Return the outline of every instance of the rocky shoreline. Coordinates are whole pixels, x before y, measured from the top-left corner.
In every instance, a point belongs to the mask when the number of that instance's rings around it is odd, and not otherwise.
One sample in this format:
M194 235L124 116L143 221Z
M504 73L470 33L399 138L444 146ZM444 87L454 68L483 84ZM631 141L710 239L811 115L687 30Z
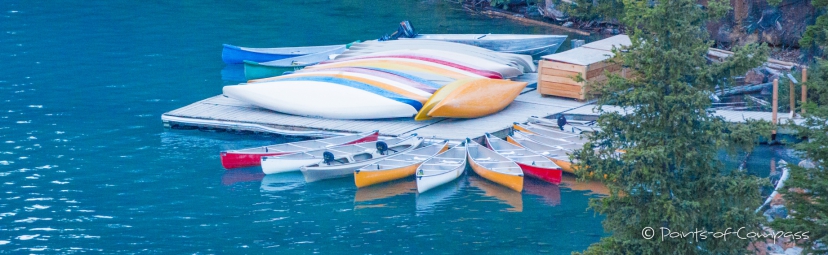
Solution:
M797 1L787 0L783 1L777 6L769 5L767 1L749 0L738 1L734 0L732 4L732 10L722 19L707 26L712 38L716 41L715 49L730 50L734 46L739 46L751 43L765 43L771 47L770 56L774 59L801 64L806 57L800 52L798 42L807 24L812 23L815 16L815 11L808 1ZM567 31L575 30L606 37L626 32L624 28L617 21L597 19L583 20L571 16L556 6L556 2L565 2L569 0L545 0L536 4L532 1L516 0L494 7L487 1L466 0L462 2L467 11L486 14L495 17L500 17L514 19L521 22L554 27Z

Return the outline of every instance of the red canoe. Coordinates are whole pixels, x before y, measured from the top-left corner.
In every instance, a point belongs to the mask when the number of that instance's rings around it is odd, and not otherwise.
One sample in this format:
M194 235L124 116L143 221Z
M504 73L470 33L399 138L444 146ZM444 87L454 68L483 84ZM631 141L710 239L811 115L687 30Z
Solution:
M484 144L489 148L501 155L515 161L521 168L526 175L535 178L555 184L560 184L562 179L562 168L549 159L539 154L512 144L499 138L493 137L489 134L484 135Z
M320 149L335 146L377 141L379 134L377 130L359 134L341 136L329 138L288 143L236 150L225 151L221 152L221 163L225 169L230 169L244 167L259 166L261 161L261 156L275 156Z

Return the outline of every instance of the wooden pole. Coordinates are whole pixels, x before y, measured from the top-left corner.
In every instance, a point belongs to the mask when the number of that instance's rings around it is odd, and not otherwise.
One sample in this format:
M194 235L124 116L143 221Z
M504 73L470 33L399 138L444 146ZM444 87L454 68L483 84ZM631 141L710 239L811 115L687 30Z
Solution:
M790 113L790 117L793 118L794 118L796 114L795 113L795 86L793 82L794 81L789 81L789 93Z
M772 136L776 134L776 129L775 127L778 122L777 116L778 108L778 79L774 79L773 81L772 100L772 122L774 126L774 128L772 131Z
M801 96L801 103L802 107L801 109L801 113L803 116L806 112L804 105L805 106L807 98L807 88L806 84L807 80L807 66L803 66L802 69L802 75Z

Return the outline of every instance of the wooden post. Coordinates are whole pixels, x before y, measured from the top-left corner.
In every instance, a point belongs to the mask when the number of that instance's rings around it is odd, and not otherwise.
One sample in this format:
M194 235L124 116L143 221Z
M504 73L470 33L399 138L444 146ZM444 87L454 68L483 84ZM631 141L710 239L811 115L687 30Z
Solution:
M803 116L806 112L804 105L805 106L807 98L807 88L806 84L807 80L807 66L803 66L802 69L802 75L801 96L801 103L802 107L801 109L801 113Z
M789 81L789 93L790 113L790 117L793 118L794 118L796 114L795 111L795 87L793 81Z
M772 131L772 136L775 136L776 132L777 132L775 126L778 122L777 116L778 108L778 79L774 79L773 81L772 100L772 124L774 125L774 129Z

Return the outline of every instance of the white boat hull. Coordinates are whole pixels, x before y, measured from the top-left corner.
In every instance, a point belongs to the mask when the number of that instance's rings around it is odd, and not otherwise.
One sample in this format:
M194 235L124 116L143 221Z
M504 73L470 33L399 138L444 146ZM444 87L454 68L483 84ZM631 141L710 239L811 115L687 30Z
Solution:
M262 169L265 174L272 174L288 172L299 171L301 167L314 164L320 163L322 161L319 159L282 159L274 158L262 157L261 163Z
M413 117L418 111L411 105L360 89L333 83L314 81L292 81L265 82L245 85L225 86L223 90L224 95L268 109L279 112L297 115L335 119L373 119L407 117Z
M418 192L422 193L439 186L450 182L456 179L461 176L465 167L465 163L452 170L438 175L417 176L416 180Z

